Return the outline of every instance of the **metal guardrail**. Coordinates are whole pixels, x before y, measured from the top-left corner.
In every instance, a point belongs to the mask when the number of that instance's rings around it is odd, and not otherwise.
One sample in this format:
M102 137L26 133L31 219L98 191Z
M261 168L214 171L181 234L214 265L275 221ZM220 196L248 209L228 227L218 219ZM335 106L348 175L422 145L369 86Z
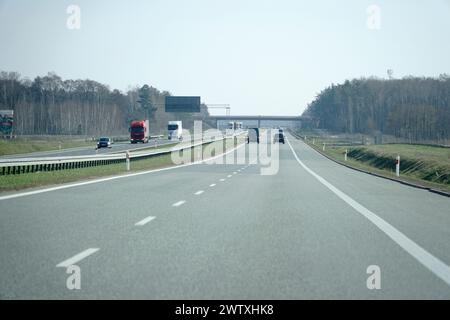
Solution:
M24 158L12 159L0 159L0 175L6 175L37 172L43 172L61 170L83 168L125 162L127 158L127 151L123 151L117 153L97 155L75 156L49 157ZM170 153L192 148L198 146L236 137L247 132L240 132L240 133L222 137L217 139L212 137L204 137L197 142L186 144L182 144L174 147L155 150L144 151L140 148L129 151L128 154L130 159L141 159ZM150 147L143 147L146 149L152 148Z

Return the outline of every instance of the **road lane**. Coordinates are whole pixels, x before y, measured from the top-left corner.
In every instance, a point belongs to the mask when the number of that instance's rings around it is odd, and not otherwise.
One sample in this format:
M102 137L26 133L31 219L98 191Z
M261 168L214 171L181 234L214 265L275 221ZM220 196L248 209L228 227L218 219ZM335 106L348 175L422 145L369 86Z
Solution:
M450 287L450 267L445 263L431 254L400 231L371 211L356 201L350 196L344 193L308 167L299 159L299 158L288 139L287 142L295 158L302 168L318 180L322 184L342 200L370 221L390 238L407 252L425 267L442 280Z
M450 293L448 286L424 268L369 222L337 197L324 198L313 195L325 193L326 189L305 171L301 170L288 150L284 146L281 155L283 164L277 176L260 176L258 167L250 167L246 172L226 181L204 197L186 203L182 210L170 214L149 232L133 234L133 239L123 244L122 254L116 257L105 254L100 257L101 264L115 263L118 267L101 276L90 279L93 288L109 288L114 294L109 297L123 297L123 291L131 298L225 299L324 298L448 298ZM383 274L382 291L371 291L366 288L367 267L374 264L379 265ZM139 277L129 276L126 267L132 267ZM99 292L86 291L87 297L94 298Z
M44 295L38 288L46 288L52 283L64 291L63 282L56 276L65 277L64 273L54 270L54 265L71 255L86 248L101 247L115 239L126 238L134 227L134 223L150 215L163 215L170 212L171 204L177 200L178 195L185 197L191 196L194 191L204 187L225 174L221 165L212 175L207 164L169 170L178 172L167 175L162 171L120 179L127 181L110 180L103 182L64 189L1 201L2 211L0 215L0 250L2 257L0 265L0 297L40 297L50 293L52 297L58 297L57 291L47 290ZM27 289L28 282L32 283L31 288ZM91 259L86 259L83 264L89 263ZM193 176L197 177L194 181Z
M444 242L450 242L450 198L419 189L403 185L393 181L373 176L344 167L327 159L301 141L289 136L291 143L301 159L307 166L338 188L409 236L434 255L443 259L446 264L450 265L450 248Z
M261 176L258 165L198 165L25 197L2 201L2 213L0 217L0 251L2 255L0 266L0 297L63 298L166 298L177 299L214 298L255 299L286 298L291 299L314 298L450 298L449 287L415 260L383 233L299 166L288 146L282 145L280 151L280 171L274 176ZM291 138L292 144L302 161L345 191L350 186L365 196L376 194L384 203L375 208L359 195L351 193L357 200L384 218L448 264L448 235L435 226L449 223L447 214L421 212L434 221L423 227L423 219L403 223L415 227L405 229L388 219L396 200L387 195L398 188L404 193L402 199L420 196L425 204L432 193L415 194L417 190L398 184L385 189L369 175L359 176L342 169ZM55 265L70 256L87 248L101 248L99 252L79 262L83 276L81 291L70 291L65 288L66 273ZM366 268L374 264L380 266L382 273L382 290L368 290L366 286ZM434 240L431 247L415 229L427 228ZM435 212L448 203L442 198L433 198ZM158 217L146 226L135 227L136 223L150 216ZM414 202L404 200L405 212L416 210ZM173 203L183 200L187 201L180 207L172 207ZM225 177L245 167L231 179ZM197 190L205 190L201 196L194 196Z
M127 150L131 150L146 147L150 147L155 146L155 140L151 140L148 144L144 144L116 143L112 145L112 148L103 148L96 150L95 147L96 143L94 141L91 147L81 147L47 151L28 153L27 154L9 155L0 156L0 159L18 159L40 157L51 157L80 156L102 154L106 154L118 152L122 152ZM174 143L174 142L167 139L159 139L157 142L157 146L166 145Z

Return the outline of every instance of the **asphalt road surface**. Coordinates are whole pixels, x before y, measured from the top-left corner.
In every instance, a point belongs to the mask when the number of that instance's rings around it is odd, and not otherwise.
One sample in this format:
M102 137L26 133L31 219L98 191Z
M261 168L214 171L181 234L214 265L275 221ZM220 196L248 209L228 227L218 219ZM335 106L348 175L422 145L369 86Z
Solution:
M88 298L203 299L411 299L450 299L450 198L345 168L325 158L288 134L288 143L279 147L279 172L274 175L261 175L261 164L199 164L114 179L14 197L0 197L0 298L53 298L71 299ZM79 266L81 274L81 290L68 290L66 268L71 265ZM380 271L380 289L368 290L368 266L378 266Z
M0 156L0 159L8 159L44 157L49 157L82 156L91 155L112 153L135 149L138 148L153 146L155 145L155 140L151 140L146 144L139 143L135 144L128 143L114 143L111 148L103 148L95 150L96 142L92 142L92 147L81 147L47 151L29 153L25 154ZM171 144L175 142L167 139L157 139L157 146Z

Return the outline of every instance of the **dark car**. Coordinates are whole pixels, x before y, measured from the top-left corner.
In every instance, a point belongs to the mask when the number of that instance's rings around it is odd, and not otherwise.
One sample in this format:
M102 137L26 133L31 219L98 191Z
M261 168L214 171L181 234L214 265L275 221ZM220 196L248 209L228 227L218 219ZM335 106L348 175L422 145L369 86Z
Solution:
M285 144L285 140L284 135L283 133L278 133L274 135L274 143L281 143Z
M108 137L102 137L98 140L97 147L98 148L111 148L112 146L112 139Z
M260 143L259 130L260 129L255 128L251 128L248 133L247 138L247 143L254 142L256 142L258 144Z

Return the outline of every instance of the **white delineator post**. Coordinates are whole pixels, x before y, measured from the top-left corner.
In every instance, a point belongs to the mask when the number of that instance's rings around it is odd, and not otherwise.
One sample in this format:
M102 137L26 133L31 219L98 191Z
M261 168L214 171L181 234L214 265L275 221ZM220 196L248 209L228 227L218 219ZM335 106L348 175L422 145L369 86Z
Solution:
M323 143L323 151L325 151L325 143Z
M129 171L130 171L130 155L128 149L126 152L126 170Z
M346 149L344 154L345 156L344 155L345 161L347 161L348 155L348 149Z
M396 176L399 177L400 173L400 156L398 155L396 159Z

